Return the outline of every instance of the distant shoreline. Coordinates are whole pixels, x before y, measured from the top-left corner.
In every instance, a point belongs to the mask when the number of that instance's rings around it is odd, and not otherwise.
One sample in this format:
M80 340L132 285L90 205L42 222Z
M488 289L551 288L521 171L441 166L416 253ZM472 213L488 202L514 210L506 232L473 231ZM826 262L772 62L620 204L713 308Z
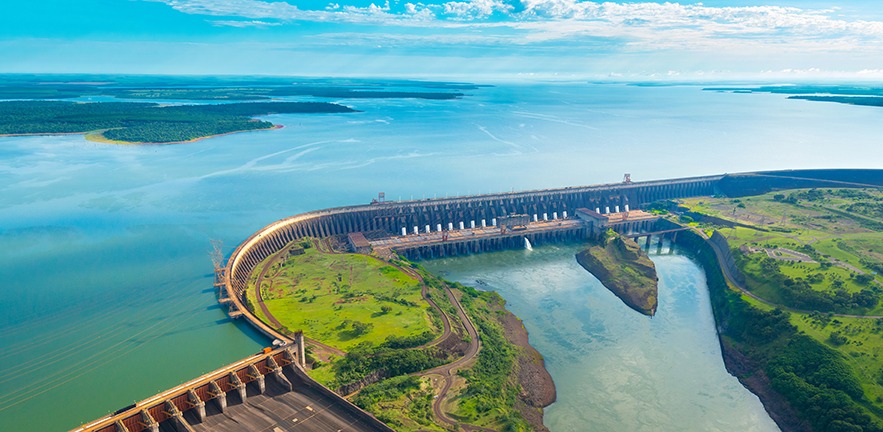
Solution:
M34 133L8 134L0 134L0 138L13 137L44 136L58 136L81 135L88 141L106 144L123 145L173 145L194 143L202 140L230 135L238 133L282 129L285 125L273 125L272 127L256 129L247 129L199 137L190 140L166 142L136 142L113 140L107 138L103 136L103 131L75 132L56 132Z

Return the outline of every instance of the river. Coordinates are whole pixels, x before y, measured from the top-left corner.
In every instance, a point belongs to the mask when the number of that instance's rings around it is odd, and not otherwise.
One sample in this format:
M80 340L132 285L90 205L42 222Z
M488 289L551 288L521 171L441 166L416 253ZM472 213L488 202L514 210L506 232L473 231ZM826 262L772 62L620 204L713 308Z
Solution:
M436 260L425 263L427 268L452 280L482 289L498 291L507 301L507 307L522 319L530 335L530 343L543 354L558 391L559 400L546 411L545 424L555 432L607 431L778 431L758 399L725 370L715 329L705 277L700 267L685 256L672 252L667 244L658 250L654 244L649 251L659 276L659 304L656 316L649 318L629 308L576 262L574 255L581 249L579 245L554 245L524 250Z
M508 84L472 90L461 100L341 100L362 112L344 115L274 115L265 118L284 125L284 129L231 135L184 145L124 146L91 143L78 136L0 137L0 274L3 295L0 312L0 430L65 430L255 352L268 343L243 324L230 321L215 302L209 257L210 239L222 240L227 253L260 227L288 215L326 207L366 203L383 190L388 200L615 182L628 172L634 181L762 169L883 166L876 137L883 135L878 108L787 100L784 95L715 93L693 86L651 87L572 83L564 84ZM602 306L583 273L544 288L560 290L543 302L554 314L533 313L522 305L508 282L499 288L527 323L559 386L559 401L548 410L552 431L566 430L594 411L585 394L612 399L597 412L603 429L657 422L712 402L731 404L720 392L706 385L643 380L657 372L681 368L682 358L710 358L705 370L724 373L714 343L695 343L688 334L676 334L663 351L649 341L666 338L665 318L603 320L613 309ZM707 338L713 329L709 316L693 323L693 311L682 317L676 309L667 319L689 321ZM630 410L656 398L667 404L637 415ZM681 414L681 430L707 426ZM624 362L634 366L625 373L605 373ZM756 405L746 411L733 410L733 417L757 415ZM735 387L725 394L749 398L748 392ZM561 255L560 266L575 266ZM538 247L536 257L553 253ZM574 344L567 352L554 344ZM554 332L565 332L557 343Z

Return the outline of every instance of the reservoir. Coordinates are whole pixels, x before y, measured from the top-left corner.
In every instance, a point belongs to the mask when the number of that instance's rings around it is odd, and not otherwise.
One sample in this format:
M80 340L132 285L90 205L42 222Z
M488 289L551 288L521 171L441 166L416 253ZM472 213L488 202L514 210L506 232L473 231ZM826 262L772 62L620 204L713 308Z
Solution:
M571 83L563 84L508 84L472 90L462 99L448 101L392 99L338 101L362 112L344 115L273 115L265 119L286 126L279 130L229 135L184 145L124 146L90 143L79 136L0 137L0 414L0 430L66 430L256 352L268 343L247 325L229 320L217 303L212 285L211 240L221 240L228 254L253 232L280 218L311 210L370 202L381 191L390 200L616 182L629 172L635 181L767 169L883 166L877 138L883 134L878 108L789 100L784 95L716 93L693 86L648 87ZM754 398L723 370L700 271L682 255L654 257L661 275L659 315L651 320L634 316L575 262L572 248L536 245L530 256L521 251L462 258L445 265L450 277L473 285L479 279L502 294L530 331L533 343L546 358L559 390L558 402L549 408L546 422L553 431L581 430L584 421L599 430L769 430L770 423Z

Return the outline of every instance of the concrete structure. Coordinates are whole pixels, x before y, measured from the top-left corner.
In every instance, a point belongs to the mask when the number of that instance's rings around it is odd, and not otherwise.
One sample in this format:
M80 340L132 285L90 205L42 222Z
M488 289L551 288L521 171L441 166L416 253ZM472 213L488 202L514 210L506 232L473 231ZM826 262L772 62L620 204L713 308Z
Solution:
M380 421L351 404L309 378L297 362L298 353L292 345L259 353L119 410L115 413L82 426L71 432L133 432L166 430L171 431L231 431L254 430L293 431L393 431Z
M658 200L727 193L731 195L760 193L777 188L808 187L878 187L883 184L883 170L806 170L711 176L634 183L627 174L624 183L413 201L385 202L382 195L371 204L314 211L286 218L268 225L243 242L233 253L224 267L215 268L219 301L233 318L242 317L281 347L244 359L75 429L79 432L101 432L179 430L318 430L393 431L389 427L309 378L304 371L304 334L284 335L261 321L244 306L247 281L260 262L302 237L346 236L354 249L391 248L416 258L478 252L509 247L524 247L525 239L534 244L584 237L608 227L624 232L647 229L655 217L632 209ZM679 230L672 228L654 234L675 234Z

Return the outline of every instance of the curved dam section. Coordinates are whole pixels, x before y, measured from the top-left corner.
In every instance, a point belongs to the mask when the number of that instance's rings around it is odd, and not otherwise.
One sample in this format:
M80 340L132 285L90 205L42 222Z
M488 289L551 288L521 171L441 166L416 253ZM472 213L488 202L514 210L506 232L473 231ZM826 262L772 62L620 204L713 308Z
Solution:
M374 203L367 205L341 207L307 212L274 222L252 235L232 253L225 270L228 292L242 300L249 276L259 263L291 242L306 237L328 237L360 232L379 237L399 236L403 228L409 231L416 227L420 230L434 230L438 227L456 227L463 222L491 220L513 214L541 215L564 214L574 215L576 208L590 208L611 211L629 206L633 208L659 200L716 194L717 185L724 175L666 180L610 184L436 199Z

